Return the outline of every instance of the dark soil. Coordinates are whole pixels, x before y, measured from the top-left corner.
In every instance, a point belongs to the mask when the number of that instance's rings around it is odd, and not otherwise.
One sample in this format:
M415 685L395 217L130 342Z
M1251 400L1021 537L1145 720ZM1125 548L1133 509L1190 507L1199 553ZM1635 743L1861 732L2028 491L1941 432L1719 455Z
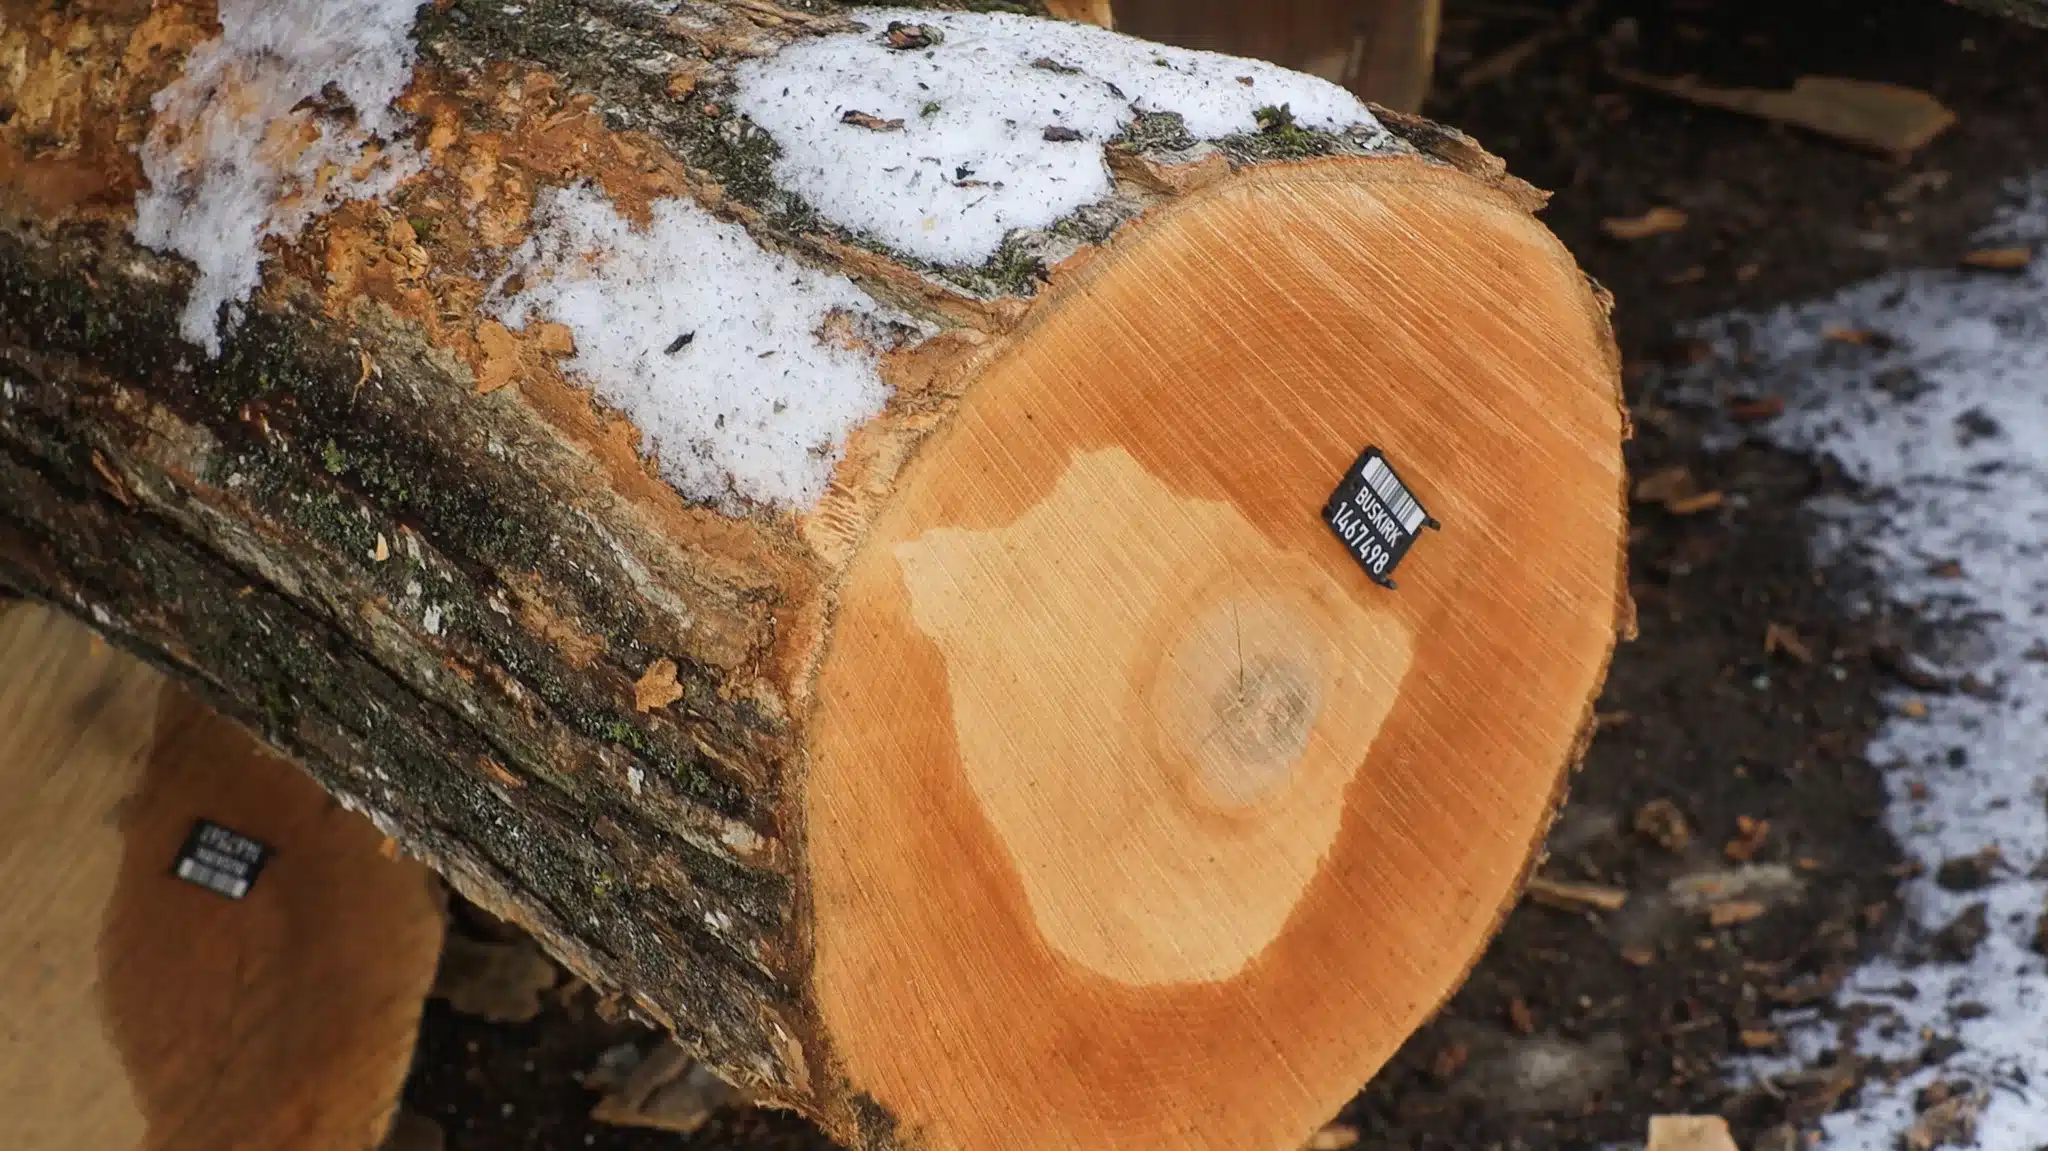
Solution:
M1647 1116L1664 1112L1727 1113L1743 1145L1780 1146L1855 1091L1856 1067L1824 1068L1761 1090L1733 1090L1719 1074L1729 1056L1774 1045L1773 1011L1823 1001L1834 980L1889 929L1900 861L1880 822L1881 784L1860 750L1877 721L1885 644L1833 608L1852 572L1818 572L1808 554L1800 501L1836 482L1826 465L1750 445L1708 456L1698 444L1714 414L1679 410L1644 392L1655 365L1687 359L1680 327L1692 318L1816 295L1897 266L1953 263L1998 202L2004 182L2048 164L2048 34L1923 0L1684 3L1635 0L1545 6L1447 0L1443 61L1429 115L1470 131L1522 176L1557 193L1545 219L1620 302L1616 315L1638 430L1629 458L1639 476L1680 465L1725 502L1693 516L1641 504L1630 557L1642 636L1619 653L1600 711L1607 719L1553 836L1545 876L1613 885L1631 893L1622 912L1597 913L1523 903L1465 986L1344 1112L1372 1148L1581 1148L1640 1139ZM691 1138L602 1126L585 1118L596 1096L579 1081L606 1048L647 1034L597 1017L587 995L560 997L532 1024L495 1026L430 1005L406 1105L442 1126L451 1150L831 1147L798 1119L728 1110ZM1957 112L1961 123L1910 159L1883 156L1633 88L1613 77L1616 66L1731 85L1783 86L1802 73L1839 75L1925 88ZM1746 892L1721 889L1723 927L1672 894L1671 882L1732 868L1773 882ZM1688 213L1684 230L1629 243L1606 237L1599 222L1661 206ZM1538 43L1506 76L1462 84L1473 65L1534 36Z

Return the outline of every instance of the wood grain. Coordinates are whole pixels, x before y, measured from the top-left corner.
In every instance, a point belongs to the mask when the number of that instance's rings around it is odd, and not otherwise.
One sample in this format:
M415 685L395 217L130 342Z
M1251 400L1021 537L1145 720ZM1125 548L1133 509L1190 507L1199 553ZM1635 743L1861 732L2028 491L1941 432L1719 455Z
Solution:
M1454 985L1491 929L1544 828L1604 670L1622 600L1622 422L1601 308L1558 243L1496 193L1445 167L1391 161L1371 168L1305 166L1238 181L1151 218L1012 344L919 457L851 567L818 690L808 802L820 1008L848 1075L934 1147L1156 1147L1164 1130L1187 1148L1292 1147L1338 1107ZM1317 514L1346 467L1366 444L1381 446L1444 526L1416 544L1392 593L1370 584Z
M375 830L148 667L45 608L0 609L0 613L0 882L12 894L0 916L0 1146L21 1151L366 1151L380 1143L410 1062L419 1013L438 956L443 924L438 897L419 864L385 858ZM207 818L265 842L276 851L245 899L235 902L173 877L170 868L195 818Z

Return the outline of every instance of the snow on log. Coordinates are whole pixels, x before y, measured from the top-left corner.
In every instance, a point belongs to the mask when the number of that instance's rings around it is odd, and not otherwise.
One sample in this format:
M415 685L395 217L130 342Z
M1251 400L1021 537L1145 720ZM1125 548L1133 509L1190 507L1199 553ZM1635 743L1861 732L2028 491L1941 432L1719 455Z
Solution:
M641 0L225 0L83 1L0 29L0 584L65 607L182 678L483 904L523 924L585 979L632 1002L758 1098L804 1109L856 1147L1292 1148L1342 1103L1456 984L1512 900L1586 734L1589 709L1625 617L1620 397L1604 298L1530 214L1542 198L1455 131L1367 109L1326 81L1023 15Z

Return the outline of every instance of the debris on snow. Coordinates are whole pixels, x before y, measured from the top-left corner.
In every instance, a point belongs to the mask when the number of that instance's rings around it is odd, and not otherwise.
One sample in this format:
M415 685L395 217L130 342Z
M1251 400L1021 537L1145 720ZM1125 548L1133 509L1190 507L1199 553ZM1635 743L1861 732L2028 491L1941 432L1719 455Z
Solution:
M138 196L134 235L140 244L190 259L198 271L180 321L180 334L215 356L221 349L220 307L229 305L228 328L259 282L265 238L293 236L316 215L348 199L382 197L420 166L419 156L399 135L406 119L390 106L409 82L416 50L410 35L418 0L220 0L221 36L192 52L179 78L154 97L155 121L138 153L150 187Z
M734 106L771 135L781 151L773 169L780 185L799 194L827 220L918 258L949 265L977 265L993 254L1011 228L1043 228L1110 193L1111 181L1103 147L1072 147L1076 139L1107 143L1143 113L1177 113L1193 138L1210 139L1257 131L1259 109L1285 107L1295 125L1317 130L1378 129L1378 123L1357 97L1336 84L1259 62L1153 44L1090 26L993 13L858 9L849 14L871 28L804 40L738 69Z
M1893 1062L1901 1074L1866 1080L1856 1107L1822 1119L1825 1148L1930 1147L1970 1142L1986 1151L2030 1151L2048 1141L2048 1110L2038 1095L2048 1070L2039 1021L2048 1006L2048 963L2034 948L2048 894L2048 777L2040 753L2048 743L2048 667L2030 654L2048 649L2048 388L2048 264L2035 260L2000 277L1956 269L1892 274L1815 303L1713 321L1704 332L1721 351L1721 362L1699 373L1728 378L1728 365L1748 359L1745 383L1785 397L1783 416L1748 435L1831 456L1863 492L1813 501L1822 553L1873 574L1879 586L1861 610L1911 616L1929 637L1921 653L1873 653L1901 682L1890 702L1893 714L1866 752L1888 775L1887 825L1921 866L1904 887L1909 922L1896 947L1848 975L1835 999L1855 1031L1838 1036L1830 1021L1791 1028L1788 1056L1752 1062L1760 1074L1803 1065L1848 1041L1859 1057ZM2034 180L1986 238L1994 250L2033 249L2048 237L2048 173ZM1922 1104L1927 1088L1959 1079L1997 1085ZM1885 332L1887 341L1853 345L1828 336L1842 330Z
M719 219L689 200L657 200L647 228L634 227L599 190L579 186L540 194L533 235L515 255L511 269L524 282L519 292L498 302L501 318L514 329L541 318L567 326L575 353L561 362L641 428L665 478L686 496L735 509L750 501L808 508L822 495L850 430L880 411L887 397L876 349L895 339L890 328L904 319L884 309L844 275L820 271L759 247L742 227Z

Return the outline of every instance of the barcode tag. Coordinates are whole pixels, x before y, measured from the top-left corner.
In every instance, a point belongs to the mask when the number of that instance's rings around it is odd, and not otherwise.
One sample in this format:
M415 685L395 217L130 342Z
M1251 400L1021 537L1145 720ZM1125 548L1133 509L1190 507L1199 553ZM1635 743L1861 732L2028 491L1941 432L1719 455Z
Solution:
M248 894L270 853L270 848L258 841L202 818L194 823L172 869L177 877L231 899L240 900Z
M1425 527L1436 531L1440 526L1401 479L1377 447L1367 447L1343 477L1322 511L1324 520L1374 583L1391 590L1397 587L1391 575Z

